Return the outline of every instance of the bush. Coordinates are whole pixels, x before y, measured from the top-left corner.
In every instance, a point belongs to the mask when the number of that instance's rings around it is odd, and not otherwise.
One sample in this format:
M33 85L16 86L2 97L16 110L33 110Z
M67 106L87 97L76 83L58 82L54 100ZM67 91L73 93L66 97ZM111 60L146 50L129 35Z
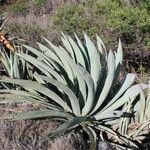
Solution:
M148 33L150 29L150 18L148 13L146 9L145 8L141 9L138 7L132 8L134 7L129 7L125 6L127 7L119 7L116 12L116 9L110 11L110 15L109 13L108 18L106 21L107 25L113 29L114 31L119 32L121 37L125 40L126 44L132 44L137 43L137 42L142 40L142 38L146 38L144 36L144 34L148 34Z
M44 4L46 0L35 0L37 6L42 6Z
M130 47L130 46L135 45L135 49L139 47L141 47L141 45L145 45L145 49L149 49L148 43L150 36L149 37L150 25L150 20L149 3L148 1L138 2L133 4L129 1L128 3L123 1L115 0L98 1L88 0L89 1L85 1L79 5L72 3L65 4L62 6L58 7L58 8L54 13L54 25L56 29L61 30L70 34L74 32L82 33L81 32L81 31L85 31L91 36L95 34L96 33L100 34L102 37L106 37L110 39L109 42L114 43L114 39L119 38L120 36L123 42L123 43ZM115 38L113 38L112 34L113 36L114 34Z
M27 13L28 7L28 2L30 1L26 0L21 0L23 1L19 1L13 4L9 7L9 11L12 13L17 14L22 14L22 15L26 13Z
M63 30L61 31L66 32L70 34L71 34L75 31L78 31L78 33L81 33L81 31L85 31L88 32L89 35L94 35L97 31L98 33L98 29L92 22L92 18L85 14L85 7L82 5L78 5L74 3L69 3L71 4L64 5L59 8L54 14L54 23L56 27L56 29Z

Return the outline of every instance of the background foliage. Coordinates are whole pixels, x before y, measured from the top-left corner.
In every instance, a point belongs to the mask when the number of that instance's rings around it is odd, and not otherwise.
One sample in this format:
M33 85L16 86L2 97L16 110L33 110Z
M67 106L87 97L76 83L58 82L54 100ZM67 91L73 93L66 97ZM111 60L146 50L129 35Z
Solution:
M150 2L147 0L95 0L55 0L34 0L30 1L18 0L7 0L8 5L3 5L1 12L8 12L11 19L9 20L8 25L6 30L12 30L15 35L18 35L27 41L31 45L37 41L41 41L41 35L47 38L56 43L60 43L59 38L60 34L60 30L66 33L72 35L74 31L81 37L82 32L85 32L89 35L94 39L95 39L94 35L97 34L101 36L106 45L111 45L107 48L112 48L116 46L118 38L122 38L121 39L124 49L125 57L125 61L129 64L128 69L132 65L137 71L139 67L144 67L146 71L150 68L149 62L150 58L149 52L150 48Z

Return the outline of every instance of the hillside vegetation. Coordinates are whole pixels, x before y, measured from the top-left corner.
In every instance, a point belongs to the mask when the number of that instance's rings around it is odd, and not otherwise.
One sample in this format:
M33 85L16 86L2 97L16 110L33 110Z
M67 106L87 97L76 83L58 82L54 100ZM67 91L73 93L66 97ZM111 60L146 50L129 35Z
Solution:
M75 150L86 149L95 150L108 149L149 149L150 101L150 81L148 84L148 80L150 69L150 0L44 0L1 0L0 3L0 36L0 65L1 69L0 86L0 124L1 130L0 145L0 149L7 150L12 149L27 150L41 150Z
M41 41L41 36L47 37L56 43L59 43L58 39L58 35L60 35L60 31L64 32L71 35L75 32L82 36L83 31L90 35L94 39L95 39L94 35L97 34L103 39L106 44L111 45L109 48L114 47L118 41L120 37L123 45L125 55L125 59L128 65L128 69L132 65L136 70L142 66L146 70L150 68L149 64L150 56L150 4L150 0L124 0L83 0L36 0L7 0L7 3L2 7L1 12L8 12L8 16L10 19L7 26L7 31L11 30L12 33L24 39L32 45L37 41Z

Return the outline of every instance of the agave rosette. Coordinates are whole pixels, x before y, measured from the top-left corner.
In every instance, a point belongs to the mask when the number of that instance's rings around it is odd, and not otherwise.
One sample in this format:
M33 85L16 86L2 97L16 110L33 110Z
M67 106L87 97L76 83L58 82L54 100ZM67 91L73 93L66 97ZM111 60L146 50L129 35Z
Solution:
M24 59L23 59L17 55L16 56L16 52L20 53L24 53L23 48L21 44L21 41L25 41L23 40L15 37L11 37L9 34L9 32L5 33L6 34L1 33L2 30L4 30L5 25L7 21L6 19L6 15L0 17L0 60L1 65L3 68L4 74L12 78L19 78L23 79L29 77L29 66L27 66L27 64Z
M110 128L119 122L119 118L132 117L131 113L125 110L120 109L128 102L132 103L132 100L139 94L141 90L146 88L148 86L143 85L132 86L135 78L135 74L127 74L124 79L120 80L119 77L120 70L122 63L122 48L120 40L117 52L107 51L101 39L97 35L97 48L85 33L84 36L85 43L84 45L75 33L75 41L69 36L63 34L62 38L63 46L56 46L48 40L44 38L47 46L46 46L38 42L39 49L35 49L26 45L23 46L34 55L31 55L23 53L18 53L18 56L35 66L34 75L35 81L17 79L1 78L0 82L10 83L21 86L21 90L6 90L4 89L0 91L2 93L11 93L21 95L25 97L24 102L29 102L38 103L47 107L49 110L43 110L19 113L9 116L5 116L15 120L20 119L26 119L46 117L64 120L64 124L59 127L48 135L52 137L56 135L72 129L78 126L82 126L82 128L89 136L91 143L91 149L96 149L97 135L95 131L99 131L101 139L105 140L103 133L115 137L119 143L122 143L131 148L137 148L136 144ZM0 102L5 104L5 99ZM137 88L140 86L142 89ZM16 102L20 102L18 99Z
M131 119L127 118L124 118L120 119L120 121L118 129L119 133L125 136L129 139L131 139L138 142L140 144L147 136L150 130L149 131L150 119L150 83L149 81L149 86L145 89L144 89L140 86L138 86L138 87L140 91L139 96L135 99L134 100L135 105L131 105L133 104L131 102L124 105L124 110L131 112L131 111L135 113L135 117Z
M17 55L16 54L11 52L7 52L3 47L0 52L0 60L1 64L3 67L5 71L5 72L9 77L14 78L24 78L26 66L25 68L25 61ZM19 50L21 47L20 45L20 48L18 46L17 50Z

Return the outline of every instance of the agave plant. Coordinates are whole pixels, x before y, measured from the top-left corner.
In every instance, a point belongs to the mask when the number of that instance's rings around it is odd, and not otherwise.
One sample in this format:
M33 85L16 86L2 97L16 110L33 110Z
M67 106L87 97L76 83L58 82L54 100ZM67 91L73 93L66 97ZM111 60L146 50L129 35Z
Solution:
M120 133L128 138L138 142L139 144L139 146L146 137L147 139L147 136L149 132L150 118L150 81L149 83L149 87L145 90L141 90L139 96L133 101L136 101L134 107L129 103L124 106L124 110L125 110L129 112L134 111L135 113L135 115L134 119L122 118L120 121L118 130ZM141 88L140 85L139 88Z
M44 38L47 46L37 42L39 49L35 49L26 45L23 46L34 55L31 55L23 53L18 53L17 55L34 66L36 67L34 74L34 78L36 81L17 79L13 79L2 77L0 81L6 83L11 83L21 87L19 90L7 89L0 90L0 93L11 93L23 96L25 99L21 101L17 99L15 101L1 100L0 103L17 102L38 103L47 107L45 110L31 111L13 114L9 116L3 117L3 119L8 118L15 120L22 119L44 118L46 117L51 119L62 120L65 122L55 130L47 136L52 137L80 126L89 136L90 142L90 149L96 149L97 139L105 140L110 139L113 135L112 143L116 143L119 148L128 148L135 149L139 147L131 140L121 135L120 133L113 130L112 126L118 124L121 118L130 118L134 116L126 110L122 110L123 106L133 101L143 88L144 90L148 85L140 84L132 87L136 74L127 74L124 78L120 79L119 75L122 63L122 48L120 40L117 52L110 51L108 52L99 36L97 36L97 48L86 34L84 34L85 43L84 45L75 33L75 41L69 36L63 34L62 38L63 46L56 46L48 40ZM124 145L124 147L118 146L119 142ZM106 132L107 136L103 136Z
M25 78L26 74L26 65L24 60L18 56L16 55L15 51L18 51L19 53L23 53L23 51L22 47L19 43L20 40L22 40L15 37L10 37L8 33L3 34L2 31L4 29L6 21L6 16L1 16L0 21L0 61L1 65L3 68L6 75L12 78Z
M13 43L9 42L13 40L16 38L12 37L10 39L9 34L9 32L4 34L3 32L2 34L2 30L4 29L6 22L6 15L1 15L0 18L0 43L2 48L2 46L9 50L13 52L15 51L15 49L11 44Z
M14 78L24 78L25 74L25 61L18 56L14 53L10 52L7 52L3 47L0 52L0 60L1 64L5 71L5 72L9 77Z

